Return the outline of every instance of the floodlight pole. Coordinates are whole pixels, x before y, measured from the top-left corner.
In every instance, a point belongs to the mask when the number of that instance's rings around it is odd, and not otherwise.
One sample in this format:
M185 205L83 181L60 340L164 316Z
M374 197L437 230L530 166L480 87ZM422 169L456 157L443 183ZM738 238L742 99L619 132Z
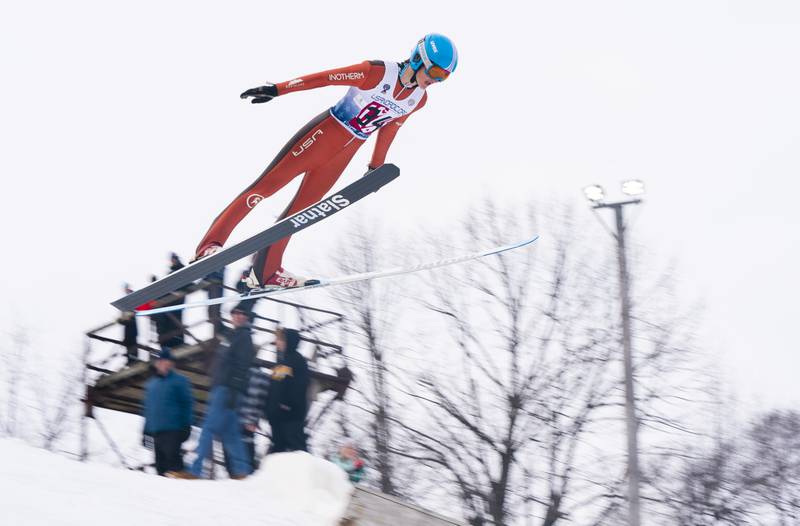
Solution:
M641 522L640 503L640 474L638 458L638 419L636 413L634 387L630 313L629 282L626 257L625 236L625 227L623 219L623 206L641 203L641 198L613 203L599 203L594 205L593 209L608 208L614 209L616 222L616 232L615 237L617 241L619 280L619 290L623 333L622 337L623 349L627 443L628 489L628 504L629 508L628 521L628 526L640 526Z

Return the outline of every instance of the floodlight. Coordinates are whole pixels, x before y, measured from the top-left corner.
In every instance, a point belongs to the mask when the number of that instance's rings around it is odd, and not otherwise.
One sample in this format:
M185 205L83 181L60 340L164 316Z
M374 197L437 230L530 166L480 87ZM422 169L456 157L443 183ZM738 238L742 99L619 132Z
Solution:
M644 184L641 180L636 179L630 180L622 182L622 192L628 195L633 196L642 195L645 191Z
M602 187L598 185L591 185L589 186L585 186L583 190L586 197L589 201L596 203L604 201L604 191Z

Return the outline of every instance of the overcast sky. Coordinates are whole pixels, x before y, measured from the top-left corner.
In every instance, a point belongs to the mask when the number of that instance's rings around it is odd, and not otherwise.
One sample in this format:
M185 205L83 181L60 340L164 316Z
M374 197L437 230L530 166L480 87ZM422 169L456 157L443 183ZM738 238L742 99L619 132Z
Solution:
M239 100L238 94L249 87L368 59L403 60L421 35L435 30L453 37L460 51L459 68L451 79L430 89L428 105L404 126L387 158L401 167L402 177L364 205L400 229L455 225L467 206L488 192L512 203L522 198L570 200L583 209L581 187L599 182L614 196L622 179L641 178L647 185L646 199L632 228L635 239L659 265L677 261L683 293L705 303L704 347L719 357L744 402L786 406L800 402L800 351L795 336L800 288L799 182L800 168L800 2L702 1L664 2L482 2L479 7L458 2L424 3L412 7L378 3L170 2L4 2L0 8L0 172L2 179L0 286L0 327L29 326L36 345L47 355L77 351L84 330L109 320L123 280L140 287L149 273L162 272L167 251L189 255L215 215L260 173L293 133L346 91L335 87L295 94L257 107ZM314 272L313 260L324 257L341 217L293 242L286 259L287 268ZM273 221L295 187L258 206L236 233L237 240ZM347 184L363 173L371 151L370 144L359 153L339 183ZM545 234L538 250L547 250Z

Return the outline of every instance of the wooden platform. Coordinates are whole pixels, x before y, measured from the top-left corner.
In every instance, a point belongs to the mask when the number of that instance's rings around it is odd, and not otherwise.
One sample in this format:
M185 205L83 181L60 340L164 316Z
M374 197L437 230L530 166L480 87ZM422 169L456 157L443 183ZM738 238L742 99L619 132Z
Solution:
M144 386L153 373L150 362L140 362L116 372L107 373L100 377L94 385L87 388L86 403L87 416L92 416L92 408L96 407L140 415L143 409ZM210 379L207 372L217 345L217 340L212 339L196 345L180 347L173 351L176 362L176 371L188 377L191 383L195 405L195 422L201 421L206 411ZM339 397L343 397L349 383L349 376L342 371L338 376L311 370L310 398L314 399L317 394L326 391L335 391ZM270 369L274 364L265 360L257 359L256 364Z

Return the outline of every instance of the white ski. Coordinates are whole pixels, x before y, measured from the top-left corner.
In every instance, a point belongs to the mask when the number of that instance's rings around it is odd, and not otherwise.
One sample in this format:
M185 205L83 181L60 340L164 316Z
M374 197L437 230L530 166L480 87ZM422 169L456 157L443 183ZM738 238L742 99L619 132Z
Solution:
M408 267L399 267L378 271L368 272L328 279L321 279L312 284L298 287L274 289L263 291L256 289L248 294L228 296L196 302L174 305L136 312L136 316L147 316L179 310L220 304L230 302L276 296L283 294L368 280L412 273L436 268L478 259L488 256L505 252L526 246L535 242L539 238L538 234L533 237L516 243L506 245L475 253L430 262Z

